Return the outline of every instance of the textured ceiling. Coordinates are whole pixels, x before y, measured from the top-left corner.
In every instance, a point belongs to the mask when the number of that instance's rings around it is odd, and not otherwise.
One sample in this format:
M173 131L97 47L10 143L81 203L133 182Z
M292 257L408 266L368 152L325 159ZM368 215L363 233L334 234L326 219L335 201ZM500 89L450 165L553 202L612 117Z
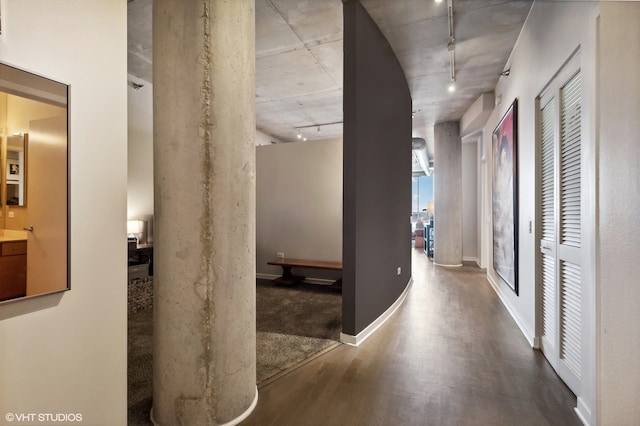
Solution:
M433 158L433 127L435 123L460 119L464 113L482 93L493 90L505 65L532 4L532 0L453 0L456 91L450 94L447 89L450 79L449 53L447 47L449 32L446 0L437 4L434 0L360 0L382 30L396 54L405 72L411 92L415 114L412 135L426 139L428 158ZM311 140L342 136L342 103L343 25L341 0L256 0L256 117L258 129L282 141L295 141L298 128ZM129 5L129 73L151 82L151 14L152 0L130 0Z

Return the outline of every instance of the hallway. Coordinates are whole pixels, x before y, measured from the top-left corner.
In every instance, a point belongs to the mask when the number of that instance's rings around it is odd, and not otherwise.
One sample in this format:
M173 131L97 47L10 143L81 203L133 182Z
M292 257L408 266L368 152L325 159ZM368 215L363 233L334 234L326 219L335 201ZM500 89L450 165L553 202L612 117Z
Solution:
M531 348L487 281L483 270L468 266L450 269L435 267L420 251L414 249L412 259L414 284L403 305L378 331L358 348L343 345L260 389L257 408L241 425L536 425L581 425L573 410L576 403L575 397L560 380L540 352Z

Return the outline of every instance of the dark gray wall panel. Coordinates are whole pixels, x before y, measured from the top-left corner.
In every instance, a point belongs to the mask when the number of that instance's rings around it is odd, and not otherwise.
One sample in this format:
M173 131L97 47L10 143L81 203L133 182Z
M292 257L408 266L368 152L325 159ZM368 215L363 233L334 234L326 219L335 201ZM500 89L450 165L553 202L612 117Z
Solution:
M355 336L368 326L396 300L404 290L411 276L410 218L411 206L411 97L404 73L395 55L384 36L358 0L344 1L344 195L343 252L343 333ZM401 267L401 275L397 274L397 267Z

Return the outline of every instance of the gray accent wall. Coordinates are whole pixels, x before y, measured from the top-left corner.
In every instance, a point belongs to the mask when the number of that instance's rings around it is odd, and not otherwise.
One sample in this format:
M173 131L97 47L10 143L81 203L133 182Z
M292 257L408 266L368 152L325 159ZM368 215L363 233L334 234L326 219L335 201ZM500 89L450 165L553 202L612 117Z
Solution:
M388 309L404 291L411 277L411 232L410 225L411 203L411 97L404 73L395 55L384 36L358 0L346 0L344 4L344 146L343 291L343 334L357 335Z

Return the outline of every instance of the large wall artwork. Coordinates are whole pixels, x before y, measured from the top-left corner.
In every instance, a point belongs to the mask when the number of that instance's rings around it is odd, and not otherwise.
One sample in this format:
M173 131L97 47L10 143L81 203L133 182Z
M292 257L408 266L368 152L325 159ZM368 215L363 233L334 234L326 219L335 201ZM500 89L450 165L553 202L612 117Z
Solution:
M513 291L518 295L517 252L517 141L517 98L510 107L496 128L493 133L492 148L493 160L492 193L493 245L493 267L496 272Z

